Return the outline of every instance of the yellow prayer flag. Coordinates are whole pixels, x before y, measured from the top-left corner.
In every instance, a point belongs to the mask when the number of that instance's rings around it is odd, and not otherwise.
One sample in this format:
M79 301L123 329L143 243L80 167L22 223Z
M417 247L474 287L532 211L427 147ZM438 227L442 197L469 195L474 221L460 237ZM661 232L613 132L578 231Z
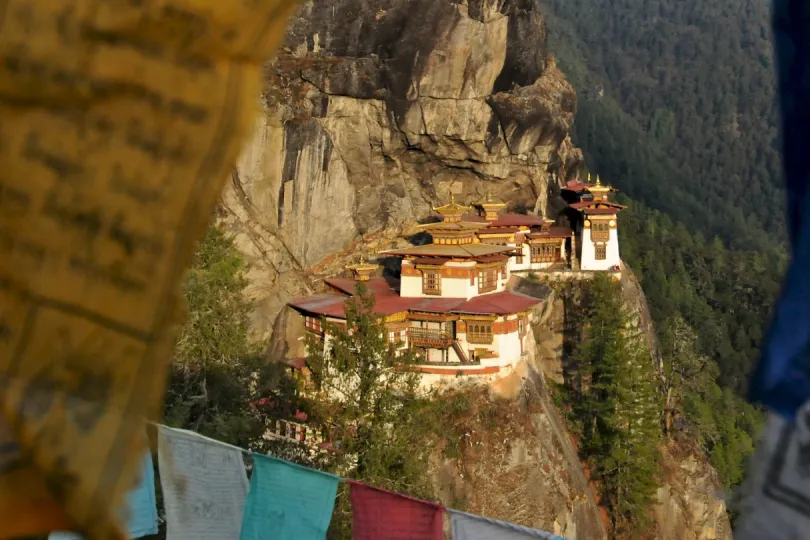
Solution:
M0 0L0 460L0 538L42 533L56 528L81 530L92 540L123 538L114 515L138 472L145 419L159 416L167 364L179 315L179 283L257 108L261 64L280 41L295 2L282 0Z

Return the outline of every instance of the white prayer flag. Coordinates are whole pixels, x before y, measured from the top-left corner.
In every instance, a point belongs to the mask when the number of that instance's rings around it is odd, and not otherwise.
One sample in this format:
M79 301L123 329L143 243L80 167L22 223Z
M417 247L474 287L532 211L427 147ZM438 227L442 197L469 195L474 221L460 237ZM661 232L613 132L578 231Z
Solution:
M560 536L549 533L497 520L491 519L454 510L448 510L450 514L453 540L524 540L528 539L563 540Z
M166 513L167 531L167 540L239 540L240 530L246 498L249 486L241 451L192 432L159 426L158 435L158 452L160 475Z

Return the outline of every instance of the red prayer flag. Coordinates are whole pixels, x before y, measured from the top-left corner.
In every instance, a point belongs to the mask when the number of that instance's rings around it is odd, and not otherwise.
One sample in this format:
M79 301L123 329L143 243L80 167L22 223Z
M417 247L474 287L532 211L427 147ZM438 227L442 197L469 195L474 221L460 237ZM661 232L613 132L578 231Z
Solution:
M364 485L350 481L350 495L353 512L353 540L442 540L443 518L443 506Z

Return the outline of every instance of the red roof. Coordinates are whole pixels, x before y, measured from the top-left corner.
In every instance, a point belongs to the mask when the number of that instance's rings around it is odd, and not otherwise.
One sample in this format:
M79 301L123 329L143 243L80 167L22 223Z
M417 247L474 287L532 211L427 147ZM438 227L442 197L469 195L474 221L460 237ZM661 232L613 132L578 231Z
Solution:
M506 255L491 255L487 256L483 256L475 258L476 262L484 263L497 262L501 262L508 261L509 257Z
M412 302L409 307L409 311L425 312L432 313L448 313L452 312L459 306L467 301L463 298L407 298Z
M570 180L562 189L578 193L585 191L594 186L596 184L590 183L584 183L578 180Z
M491 228L530 226L539 226L545 223L542 217L524 214L508 213L504 213L499 215L498 219L489 222L489 227L479 232L486 234ZM476 214L469 214L462 217L463 221L476 222L487 222L485 218Z
M567 227L559 226L553 226L555 227L550 227L547 231L533 232L527 235L529 239L530 238L569 238L572 234L572 229Z
M508 234L515 233L519 231L519 227L502 227L492 226L484 229L478 232L479 235L494 234Z
M447 258L437 257L433 258L429 257L421 257L419 258L414 258L411 262L418 265L442 265L452 260L451 258Z
M373 277L364 282L359 282L352 278L334 278L326 279L325 282L330 286L345 294L354 295L356 291L356 287L358 283L363 283L370 293L371 291L376 296L387 296L396 295L396 291L392 289L391 285L383 277Z
M383 315L388 315L406 310L411 311L434 313L502 314L511 314L526 310L542 301L532 297L508 291L479 296L469 300L462 298L405 298L397 296L389 296L376 299L374 312ZM318 295L292 301L289 305L301 311L337 318L345 318L345 307L346 297L334 294L329 295Z
M588 208L599 205L607 206L613 209L620 210L626 208L626 206L616 203L604 200L591 200L587 201L582 201L575 203L570 204L569 206L574 209L580 210Z
M609 208L587 208L582 211L587 215L614 215L621 209Z
M317 295L300 298L289 302L290 306L300 311L325 316L340 318L345 318L344 304L348 297L332 293L326 293Z
M501 315L508 314L512 314L527 310L533 306L541 302L539 299L510 291L505 291L492 294L478 296L469 300L452 311L457 313L480 314L496 314Z

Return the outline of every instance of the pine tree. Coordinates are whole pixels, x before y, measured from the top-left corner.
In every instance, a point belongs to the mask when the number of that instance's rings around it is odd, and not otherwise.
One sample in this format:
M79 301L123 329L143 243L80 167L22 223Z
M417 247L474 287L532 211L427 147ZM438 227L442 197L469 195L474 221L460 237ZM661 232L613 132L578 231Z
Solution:
M252 305L242 292L247 283L247 266L229 235L217 225L211 225L199 247L184 283L184 294L188 310L187 320L180 332L171 369L170 382L165 403L165 418L169 425L194 430L220 440L248 448L258 448L266 431L266 416L289 417L296 409L297 384L286 372L283 365L271 362L260 354L260 344L252 342L249 335L249 313Z
M661 436L660 423L659 382L642 334L633 328L630 316L624 305L619 284L606 276L597 276L593 281L583 284L574 301L582 325L569 362L563 398L570 410L570 417L581 433L580 449L600 487L603 502L611 511L616 534L622 537L649 525L648 510L654 499L657 486L659 462L658 446Z

